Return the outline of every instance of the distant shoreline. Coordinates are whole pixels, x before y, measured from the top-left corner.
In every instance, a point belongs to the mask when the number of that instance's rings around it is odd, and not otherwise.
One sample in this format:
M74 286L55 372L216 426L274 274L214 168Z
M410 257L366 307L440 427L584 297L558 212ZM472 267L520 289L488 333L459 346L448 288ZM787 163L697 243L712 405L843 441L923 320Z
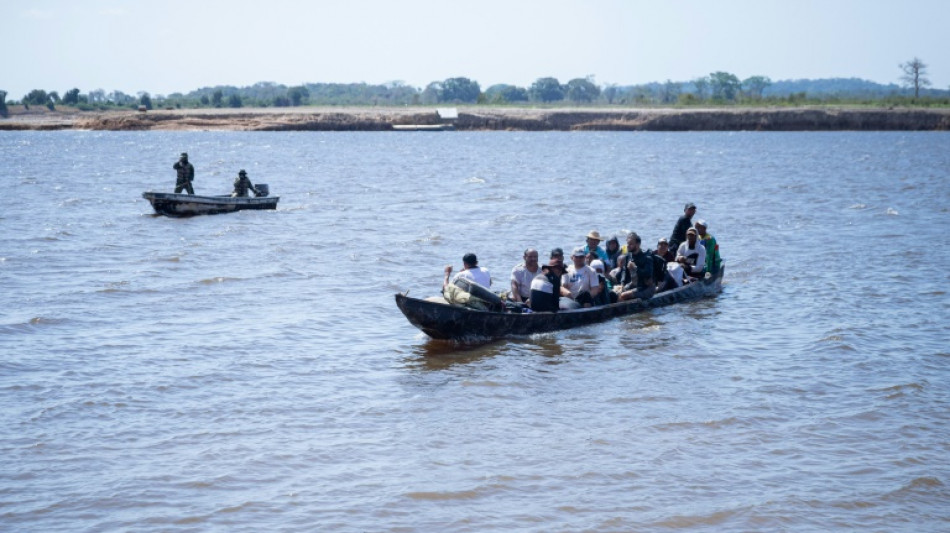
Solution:
M457 131L860 131L950 131L950 108L857 108L817 106L809 107L745 108L525 108L460 106L457 119L449 121ZM153 110L146 112L123 110L99 112L35 109L27 111L11 105L10 117L0 119L0 131L60 130L138 131L394 131L393 126L419 125L432 126L443 123L432 107L320 107Z

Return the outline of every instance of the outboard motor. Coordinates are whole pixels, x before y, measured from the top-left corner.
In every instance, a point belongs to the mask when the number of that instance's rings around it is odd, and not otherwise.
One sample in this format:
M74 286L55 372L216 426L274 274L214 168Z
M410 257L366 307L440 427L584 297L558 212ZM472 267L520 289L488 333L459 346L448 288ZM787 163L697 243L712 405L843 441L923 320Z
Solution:
M269 195L269 189L268 184L258 183L255 187L258 192L257 197L265 197Z

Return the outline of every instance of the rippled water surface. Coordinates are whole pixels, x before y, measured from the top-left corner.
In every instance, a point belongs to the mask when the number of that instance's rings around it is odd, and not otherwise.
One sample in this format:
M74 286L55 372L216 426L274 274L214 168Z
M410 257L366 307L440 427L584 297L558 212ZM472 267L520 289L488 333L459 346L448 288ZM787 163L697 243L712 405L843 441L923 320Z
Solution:
M0 171L5 197L0 216L0 531L777 531L945 531L950 528L950 335L948 329L950 133L191 133L5 132L0 134ZM694 201L720 243L728 271L721 296L574 330L466 347L430 340L411 326L394 306L393 293L436 294L444 266L473 250L502 286L525 248L577 247L591 228L611 235L634 229L650 242L669 234L686 201ZM191 153L198 194L225 194L240 167L281 198L278 210L184 219L155 217L140 192L174 187L173 164L182 150Z

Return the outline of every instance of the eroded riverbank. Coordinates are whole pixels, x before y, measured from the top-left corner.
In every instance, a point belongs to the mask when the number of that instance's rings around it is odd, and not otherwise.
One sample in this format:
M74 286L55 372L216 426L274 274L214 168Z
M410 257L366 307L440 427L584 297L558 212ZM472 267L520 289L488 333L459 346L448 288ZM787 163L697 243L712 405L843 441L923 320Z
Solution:
M950 109L904 109L815 107L801 108L669 108L665 109L501 108L471 106L458 108L458 118L450 121L455 130L571 131L575 130L608 131L909 131L950 130ZM145 130L214 131L388 131L399 125L435 125L443 123L433 108L304 107L292 108L218 109L90 112L33 110L25 112L13 112L10 117L0 120L0 130L66 130L141 131Z

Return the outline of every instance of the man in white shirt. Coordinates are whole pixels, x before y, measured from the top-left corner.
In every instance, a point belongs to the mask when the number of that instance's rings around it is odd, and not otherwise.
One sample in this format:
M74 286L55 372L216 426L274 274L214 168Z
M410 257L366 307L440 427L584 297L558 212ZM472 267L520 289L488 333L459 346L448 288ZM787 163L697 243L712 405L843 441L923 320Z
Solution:
M475 253L468 253L463 256L463 269L456 274L451 281L453 282L457 279L464 279L482 286L487 289L491 287L491 278L488 270L478 266L478 261ZM450 282L449 278L453 269L452 265L447 265L444 270L445 274L443 285L443 290Z
M573 264L568 267L567 271L562 278L560 309L575 309L583 307L590 307L593 303L593 299L602 291L596 271L586 264L586 253L583 248L578 247L573 250L572 257Z
M513 268L510 279L510 286L509 299L515 302L522 302L527 303L531 294L531 287L532 281L541 271L539 264L539 254L537 250L530 248L524 251L523 257L524 261Z
M696 229L691 227L686 232L686 241L680 245L677 252L676 261L682 265L688 276L693 278L702 277L706 261L706 251L704 247L698 240L698 233Z

